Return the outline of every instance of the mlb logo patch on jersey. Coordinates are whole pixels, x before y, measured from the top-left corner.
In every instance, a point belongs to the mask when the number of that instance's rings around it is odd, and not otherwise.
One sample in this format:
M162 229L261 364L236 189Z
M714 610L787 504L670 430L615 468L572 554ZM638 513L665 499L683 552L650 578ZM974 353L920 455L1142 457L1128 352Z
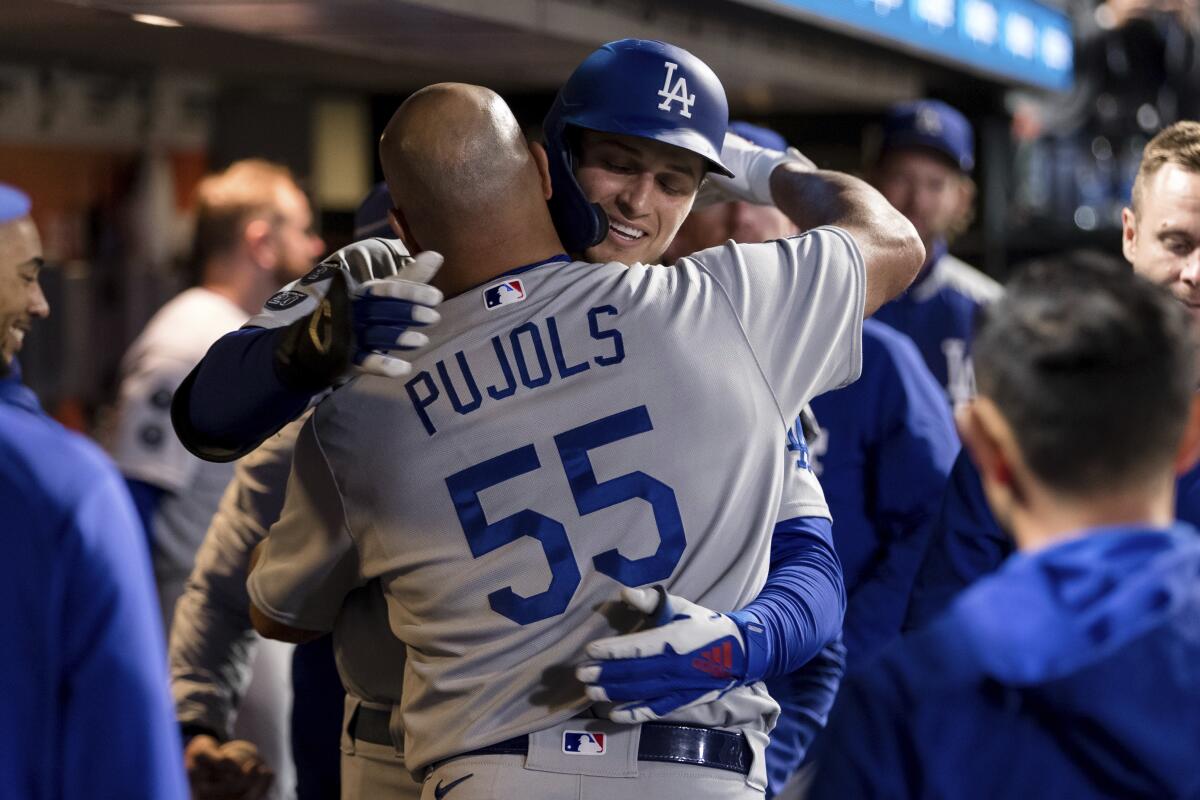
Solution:
M319 264L300 280L301 285L310 285L331 278L337 268L327 264Z
M517 279L509 279L485 288L483 297L486 310L526 300L526 294L521 281Z
M606 734L598 732L574 731L563 731L562 753L573 755L603 755L606 751Z

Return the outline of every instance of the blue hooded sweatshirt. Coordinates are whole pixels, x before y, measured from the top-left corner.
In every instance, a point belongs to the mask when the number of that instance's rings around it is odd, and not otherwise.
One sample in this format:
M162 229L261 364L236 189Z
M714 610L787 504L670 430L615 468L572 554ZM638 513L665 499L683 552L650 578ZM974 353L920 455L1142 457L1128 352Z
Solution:
M811 798L889 797L954 798L1200 798L1200 538L1191 526L1180 523L1168 530L1105 528L1039 551L1013 555L999 571L977 582L930 626L899 641L842 690L819 759L821 766Z

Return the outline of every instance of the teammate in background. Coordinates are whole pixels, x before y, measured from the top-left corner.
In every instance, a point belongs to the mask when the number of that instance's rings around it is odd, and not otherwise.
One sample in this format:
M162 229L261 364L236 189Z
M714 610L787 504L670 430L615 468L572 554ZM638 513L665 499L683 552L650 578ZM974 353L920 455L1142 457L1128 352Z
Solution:
M43 253L27 195L0 183L0 504L5 518L0 530L5 556L0 565L0 600L6 609L0 631L8 653L0 668L0 786L5 797L154 798L184 800L188 794L179 760L179 733L171 717L162 657L163 644L145 543L133 505L115 469L98 448L46 417L32 391L21 383L16 356L34 319L47 317L49 309L38 282Z
M253 743L232 738L233 719L250 678L256 635L250 622L245 587L252 549L264 538L282 508L295 440L303 420L296 420L235 464L233 477L200 548L188 586L177 607L169 654L177 717L189 739L184 750L195 799L251 800L264 793L264 762ZM402 735L398 742L387 732L391 709L400 701L404 646L391 634L378 584L352 593L332 635L298 646L293 661L292 745L296 767L298 800L324 800L337 796L417 799L421 789L404 768ZM365 200L355 216L355 237L388 233L391 201L382 182ZM373 727L363 722L368 714L382 715L384 723ZM374 276L359 273L353 277L363 282ZM387 740L377 743L380 729ZM352 688L348 699L342 683Z
M845 388L814 398L810 406L819 431L808 443L798 421L793 436L794 460L819 476L833 519L834 544L842 563L848 598L843 634L850 664L862 662L899 633L912 580L940 505L950 467L959 448L951 417L940 389L909 339L881 323L866 319L863 329L863 372L859 380ZM767 752L770 796L778 792L799 767L831 708L844 664L843 653L831 647L795 673L768 681L768 689L783 708ZM797 234L796 226L775 207L732 201L692 211L668 251L667 262L730 239L740 242L766 241ZM785 152L788 143L775 131L735 121L729 129L764 148Z
M1200 452L1200 398L1195 393L1200 353L1188 314L1167 292L1121 267L1038 265L1008 284L1007 295L987 310L974 347L980 397L959 414L960 432L980 470L991 511L1016 540L1018 551L1002 567L967 590L929 627L910 636L844 685L818 758L819 771L811 797L1196 797L1200 790L1194 755L1200 750L1200 641L1195 634L1200 612L1200 534L1173 514L1176 477L1194 464ZM1137 425L1111 424L1127 417Z
M203 179L196 192L196 223L191 259L200 284L176 296L155 314L124 356L113 456L126 479L148 533L163 616L168 632L200 545L233 473L233 465L207 463L189 454L172 431L169 414L173 393L216 338L242 325L282 283L299 278L309 270L324 244L312 231L313 216L307 199L285 167L252 158ZM254 679L237 718L237 737L258 743L277 773L274 797L290 797L294 789L287 733L291 648L276 642L258 643Z
M874 317L913 339L928 368L943 387L952 405L968 400L974 393L974 378L969 354L974 315L979 307L998 298L1002 289L994 280L947 253L947 243L968 227L976 188L969 175L974 165L973 129L961 113L940 101L924 100L892 107L885 120L880 155L874 169L873 183L888 200L914 224L926 248L927 261L907 292L879 310Z
M1195 316L1200 300L1200 122L1179 122L1162 131L1147 144L1135 181L1131 207L1123 211L1123 252L1136 273L1166 288ZM987 506L977 470L964 454L955 464L935 536L918 574L905 625L909 629L921 627L944 609L954 596L980 577L995 570L1015 548L1010 538L1001 530ZM1200 466L1180 476L1176 492L1176 513L1179 519L1200 526Z
M737 687L808 659L838 627L825 602L838 603L841 586L825 534L802 529L784 543L778 561L798 566L810 583L794 582L787 568L775 595L769 582L751 606L733 614L714 614L682 597L628 588L621 597L642 615L658 609L663 627L595 640L627 628L597 612L623 583L633 588L656 582L720 609L743 608L769 566L767 547L787 539L776 528L771 540L786 462L779 440L806 395L845 380L856 359L855 337L862 316L915 275L921 256L915 233L881 197L856 180L775 161L746 171L774 184L781 203L807 220L836 221L855 233L822 229L791 241L710 251L673 269L570 263L542 199L575 189L584 224L606 222L598 233L628 255L645 247L660 251L685 215L706 170L728 172L716 154L726 127L724 94L712 72L685 51L655 42L615 41L596 52L573 75L547 121L550 167L537 147L531 156L510 113L492 93L472 87L438 85L407 100L389 127L380 152L407 239L447 254L435 283L450 296L407 383L362 377L324 401L299 439L289 496L248 587L264 625L323 629L339 608L345 589L379 574L385 580L394 630L410 645L404 716L411 769L435 765L425 791L506 795L492 780L519 781L528 794L559 794L583 775L629 774L638 754L643 762L684 757L681 735L703 740L686 765L640 764L625 792L755 793L773 702ZM582 724L614 745L592 765L572 763L565 744ZM643 726L635 754L627 724L663 718L702 727ZM593 700L620 724L569 720ZM491 755L497 747L552 761L545 772L523 770L524 758ZM576 673L587 684L587 696L562 672L577 662L585 645L595 662ZM599 483L613 457L647 468ZM360 468L403 452L421 460L385 471ZM583 108L618 133L562 118ZM502 284L525 299L502 305L488 301ZM650 512L661 540L655 552L645 552ZM580 148L567 151L563 125L577 124ZM715 536L714 526L732 520L742 534ZM558 448L569 482L550 476ZM687 458L664 452L663 443L687 444ZM616 791L621 778L585 778ZM595 553L592 563L572 554L572 545ZM696 331L707 331L713 347L698 347ZM328 497L330 468L342 487ZM586 198L600 199L606 215L599 217ZM746 730L753 742L712 725ZM394 560L421 559L417 571ZM646 119L645 129L628 128L630 119Z

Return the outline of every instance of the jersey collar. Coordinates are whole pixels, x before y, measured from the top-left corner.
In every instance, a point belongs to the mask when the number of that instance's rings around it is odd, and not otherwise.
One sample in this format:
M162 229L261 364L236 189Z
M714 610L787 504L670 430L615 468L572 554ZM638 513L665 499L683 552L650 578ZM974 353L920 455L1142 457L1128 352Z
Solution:
M0 378L0 403L15 406L36 414L44 413L34 392L22 382L19 362L14 359L11 370L8 374Z
M569 263L573 260L565 253L560 253L543 260L529 264L517 267L492 277L466 291L471 291L491 284L502 279L524 273L539 267L558 262Z

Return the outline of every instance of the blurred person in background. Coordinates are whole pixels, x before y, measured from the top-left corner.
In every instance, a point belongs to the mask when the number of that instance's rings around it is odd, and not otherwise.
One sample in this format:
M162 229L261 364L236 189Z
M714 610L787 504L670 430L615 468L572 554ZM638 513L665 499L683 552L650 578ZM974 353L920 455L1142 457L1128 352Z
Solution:
M863 374L853 385L815 398L810 405L816 431L805 432L799 420L791 437L798 458L819 477L833 518L834 545L842 562L848 596L842 643L830 646L796 673L768 681L768 687L783 709L767 752L770 796L779 792L802 762L832 704L847 659L852 665L866 660L899 633L913 578L923 555L959 445L944 395L909 338L870 318L863 323ZM738 201L714 204L691 212L664 259L668 263L730 239L750 243L797 235L797 227L776 207ZM762 147L783 152L789 145L774 131L742 122L732 122L730 130Z
M1120 265L1040 263L1018 274L1002 299L985 311L975 344L980 396L959 412L959 431L980 472L990 510L1018 547L996 572L973 585L928 627L899 641L842 688L818 757L818 772L811 798L884 797L1200 797L1195 757L1200 750L1200 639L1196 635L1200 609L1200 536L1190 524L1175 521L1176 478L1193 467L1200 452L1197 333L1185 309L1164 290Z
M33 321L50 313L38 281L43 253L27 195L0 183L0 503L5 519L0 528L5 556L0 562L0 599L6 611L0 633L8 650L0 671L0 796L15 797L155 798L185 800L187 792L178 754L179 733L171 717L162 655L162 637L143 534L129 495L113 466L97 447L45 416L33 392L22 384L16 357Z
M1195 316L1200 308L1200 122L1178 122L1160 133L1146 146L1134 185L1130 206L1123 211L1123 253L1136 273L1166 288ZM917 576L905 624L907 630L922 627L939 614L959 592L981 577L997 569L1014 550L1014 542L1002 529L987 506L977 469L964 452L954 466L936 531ZM1176 513L1179 519L1200 526L1200 467L1181 475L1176 492ZM1113 424L1130 424L1125 416Z
M873 184L916 228L926 248L927 260L916 280L903 295L882 307L873 317L912 338L930 371L944 388L951 405L966 401L974 394L974 380L969 351L974 316L978 308L1001 295L1000 284L947 252L948 243L969 226L976 188L970 176L974 165L974 133L963 114L939 100L922 100L895 106L886 115L879 157L873 169Z
M236 463L233 476L196 557L196 565L177 608L168 652L177 718L190 737L184 755L196 800L257 800L270 785L269 766L253 743L233 738L233 722L250 678L254 644L258 639L249 619L246 581L252 549L264 538L282 508L295 442L305 414ZM362 726L357 713L360 704L389 712L399 701L406 650L390 631L379 585L373 584L352 594L346 603L362 613L340 614L333 634L297 646L293 658L292 747L298 800L326 800L340 795L417 799L421 789L404 767L402 737L385 746L356 735ZM367 197L355 215L355 239L391 234L388 213L393 204L382 182ZM356 273L356 279L367 280L373 276ZM347 650L360 652L346 659Z
M307 273L324 244L313 231L313 217L309 202L286 167L250 158L202 180L196 192L196 223L191 258L200 283L174 298L155 314L124 356L113 448L114 459L126 479L148 533L163 620L170 632L175 609L195 560L196 554L233 472L233 465L204 462L187 452L174 434L169 417L173 393L215 339L243 324L282 285ZM276 772L275 797L287 797L294 791L288 736L291 647L280 643L258 641L254 677L234 726L238 736L256 743Z

